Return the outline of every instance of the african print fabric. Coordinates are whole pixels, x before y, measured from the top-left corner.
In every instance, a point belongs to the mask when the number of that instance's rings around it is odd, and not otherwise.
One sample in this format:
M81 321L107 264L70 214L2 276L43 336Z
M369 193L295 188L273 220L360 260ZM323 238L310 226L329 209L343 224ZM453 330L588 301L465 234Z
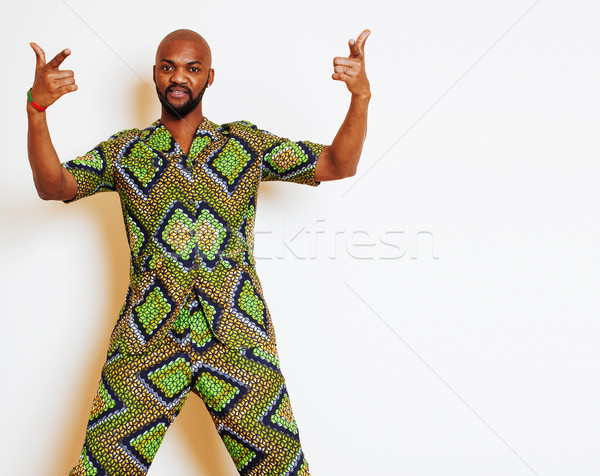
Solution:
M253 252L257 194L260 181L279 180L314 186L321 184L314 179L316 161L325 146L306 141L293 142L259 129L249 122L243 121L218 126L205 118L196 131L189 154L185 154L160 120L144 130L130 129L116 134L83 156L62 164L76 178L78 189L74 201L102 191L115 191L119 193L131 253L130 284L111 339L111 348L119 344L123 352L140 354L151 350L164 338L190 292L195 291L214 334L225 346L235 349L258 348L275 353L275 335L259 278L256 273Z
M259 348L237 349L226 348L214 337L197 296L190 294L175 319L162 344L145 355L124 354L118 346L109 350L107 361L103 368L99 388L93 403L82 454L69 476L141 476L146 474L168 428L181 409L190 391L202 398L228 451L241 475L258 476L309 475L309 469L300 445L298 431L277 356Z

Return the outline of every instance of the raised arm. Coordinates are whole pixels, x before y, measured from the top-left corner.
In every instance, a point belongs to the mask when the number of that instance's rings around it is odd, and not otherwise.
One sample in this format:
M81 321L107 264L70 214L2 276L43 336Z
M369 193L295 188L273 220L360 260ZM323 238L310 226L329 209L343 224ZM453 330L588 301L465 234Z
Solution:
M45 200L67 200L73 198L77 191L77 185L73 176L61 166L61 163L52 143L46 119L46 112L38 110L28 100L27 104L28 124L28 155L34 181L38 195ZM59 66L70 53L67 48L46 64L45 54L41 47L34 43L30 43L36 55L36 64L34 84L31 90L31 96L36 104L42 108L48 107L65 94L77 89L72 71L59 71Z
M344 82L351 94L350 106L347 114L331 145L325 147L318 160L315 170L315 180L320 181L335 180L355 175L367 130L367 111L371 95L369 82L365 71L364 50L365 41L370 34L370 30L364 30L359 36L357 40L349 40L350 55L346 58L342 57L333 58L334 72L331 78Z

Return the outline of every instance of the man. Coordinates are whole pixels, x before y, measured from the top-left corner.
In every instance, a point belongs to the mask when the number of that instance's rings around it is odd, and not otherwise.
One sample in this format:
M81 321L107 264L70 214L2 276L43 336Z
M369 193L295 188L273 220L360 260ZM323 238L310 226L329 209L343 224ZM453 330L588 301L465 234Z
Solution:
M83 451L71 475L137 476L146 474L167 429L181 409L191 390L202 398L241 475L309 475L279 363L274 331L255 267L253 252L253 231L258 187L261 180L284 180L313 186L354 175L365 138L370 90L364 66L364 43L371 32L364 30L356 41L349 40L350 56L334 58L333 79L345 82L351 94L350 109L331 145L325 146L306 141L293 142L261 130L245 120L217 126L202 114L202 96L214 81L210 47L202 37L191 30L177 30L166 36L158 46L153 76L162 109L161 118L145 130L131 129L117 133L81 157L62 164L53 147L44 110L65 94L77 90L73 72L58 69L70 52L67 48L46 64L44 51L32 42L36 57L35 81L28 95L28 152L36 188L41 198L71 202L103 190L119 192L131 254L130 285L111 339L98 391L92 405Z

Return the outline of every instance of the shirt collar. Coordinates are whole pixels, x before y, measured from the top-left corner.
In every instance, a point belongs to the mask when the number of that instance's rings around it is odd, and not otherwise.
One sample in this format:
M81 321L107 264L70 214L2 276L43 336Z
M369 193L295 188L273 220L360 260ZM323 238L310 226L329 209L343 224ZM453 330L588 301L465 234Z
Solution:
M181 149L163 123L158 119L151 125L142 131L140 138L146 145L168 157L183 155ZM205 116L197 128L195 134L196 138L208 137L211 142L216 142L222 135L225 132L223 127L211 121Z

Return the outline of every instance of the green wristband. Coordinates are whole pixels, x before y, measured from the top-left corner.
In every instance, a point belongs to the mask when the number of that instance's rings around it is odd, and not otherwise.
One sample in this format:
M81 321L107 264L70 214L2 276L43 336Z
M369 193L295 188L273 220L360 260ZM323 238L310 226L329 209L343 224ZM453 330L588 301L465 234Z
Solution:
M31 92L31 87L27 92L27 98L29 103L37 110L42 112L46 110L47 108L39 105L34 101Z

